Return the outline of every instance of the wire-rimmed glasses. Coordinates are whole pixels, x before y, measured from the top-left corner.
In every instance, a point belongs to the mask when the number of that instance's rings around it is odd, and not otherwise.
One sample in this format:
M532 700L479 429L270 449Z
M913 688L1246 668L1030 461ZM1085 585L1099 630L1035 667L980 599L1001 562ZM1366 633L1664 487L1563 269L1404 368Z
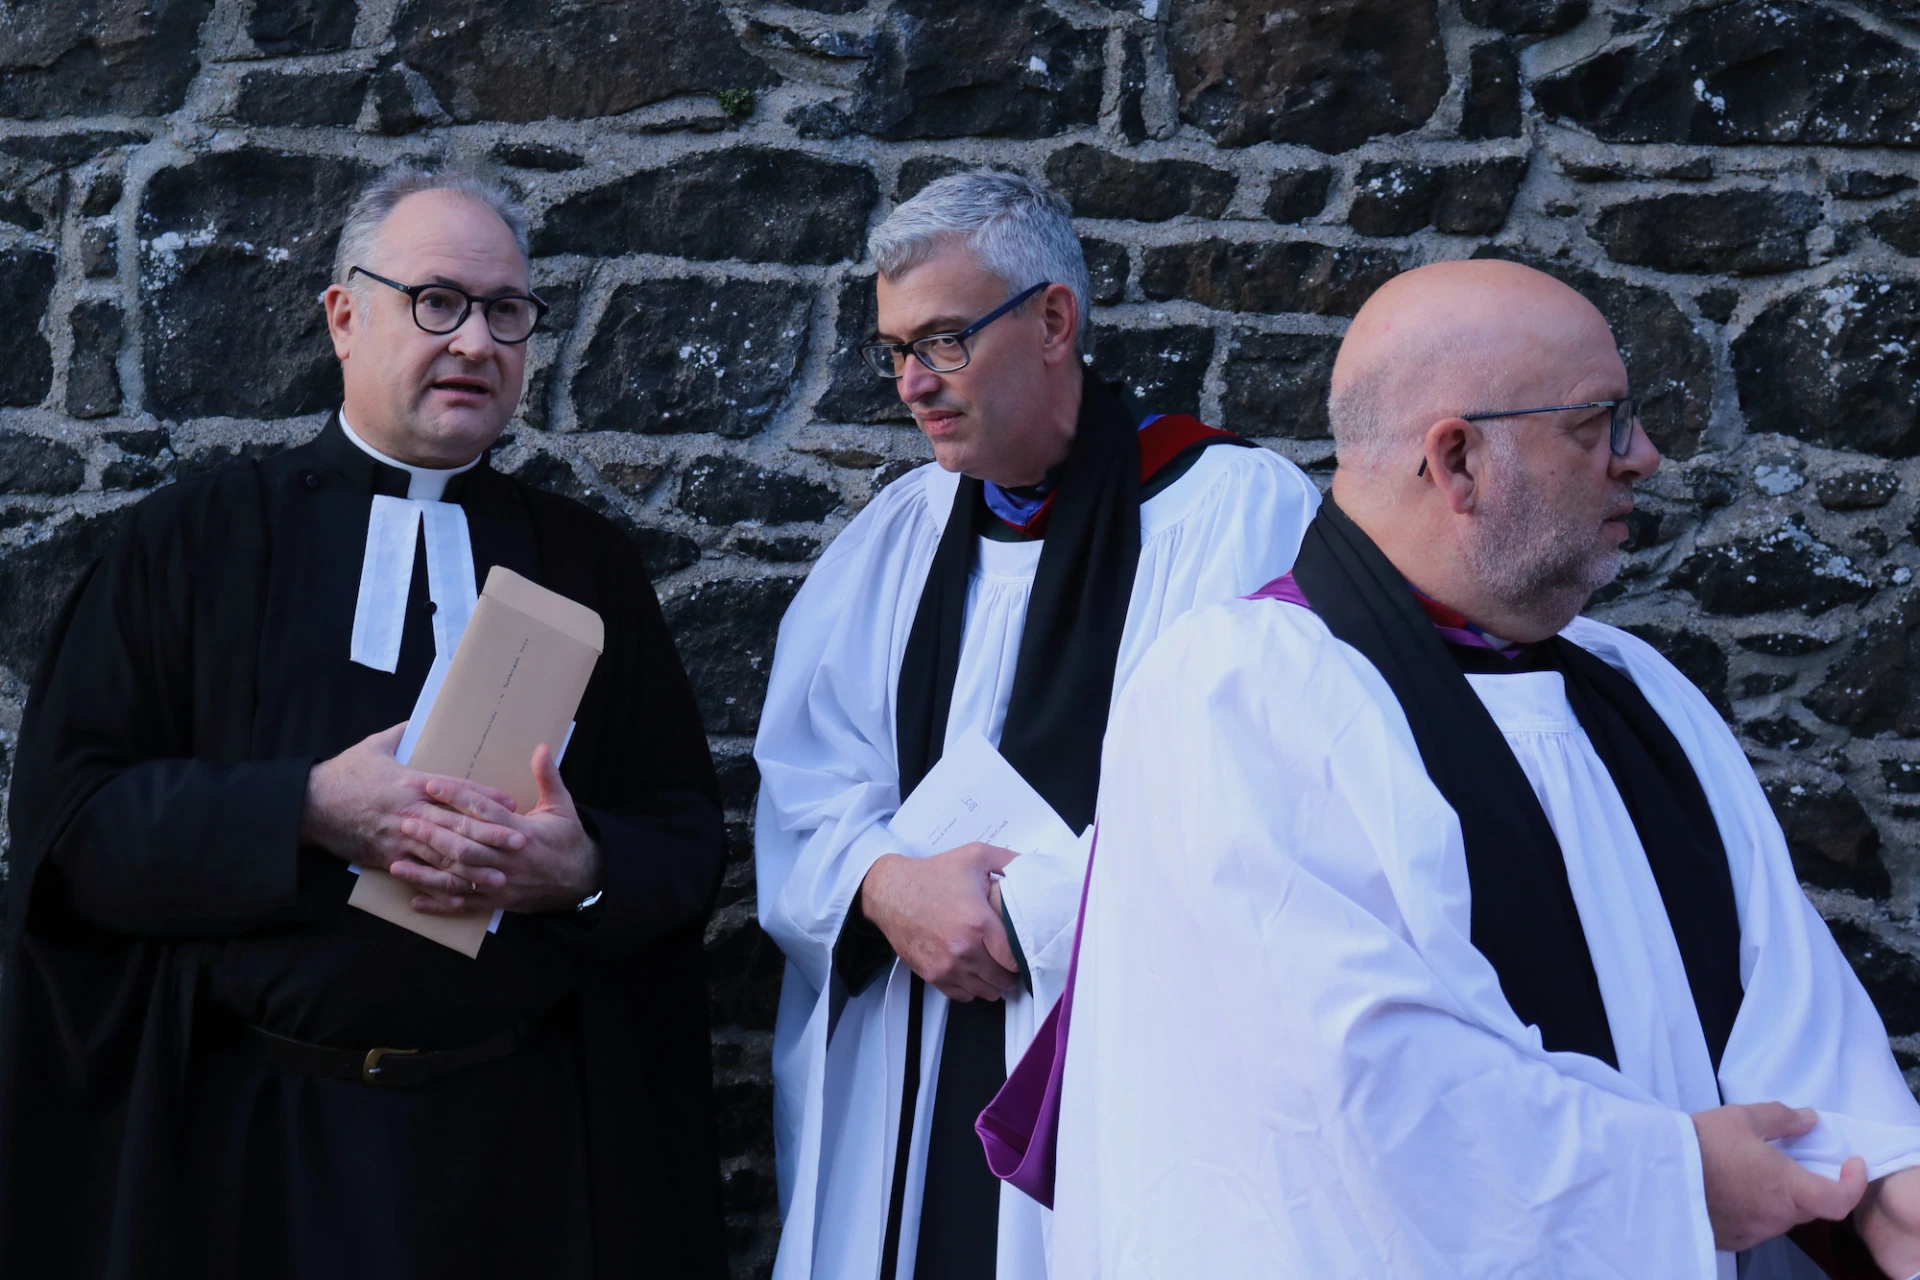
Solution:
M893 342L873 338L860 347L861 356L875 373L890 380L903 376L908 355L918 360L934 373L953 373L965 368L971 360L967 340L993 321L1017 307L1051 284L1047 280L1030 287L959 331L930 334L909 342Z
M1567 411L1606 408L1611 409L1609 443L1613 456L1624 457L1631 451L1634 428L1641 425L1641 399L1632 396L1615 399L1514 410L1486 411L1459 415L1463 420L1473 421ZM1424 475L1427 461L1423 458L1415 475Z
M423 331L442 336L455 332L465 323L475 305L481 306L488 330L496 342L512 346L525 342L548 310L548 304L532 294L509 293L487 297L470 294L455 286L438 283L406 285L354 265L347 277L359 274L409 295L414 323Z

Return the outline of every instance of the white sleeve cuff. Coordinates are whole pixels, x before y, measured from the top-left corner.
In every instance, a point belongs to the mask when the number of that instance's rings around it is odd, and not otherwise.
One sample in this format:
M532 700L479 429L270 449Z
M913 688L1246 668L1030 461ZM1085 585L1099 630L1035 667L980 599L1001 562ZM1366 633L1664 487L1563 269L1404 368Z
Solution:
M1694 1227L1696 1274L1706 1280L1710 1280L1718 1274L1714 1236L1705 1193L1703 1160L1698 1143L1698 1135L1690 1114L1676 1111L1675 1118L1680 1129L1686 1169L1685 1175L1688 1189L1690 1214Z

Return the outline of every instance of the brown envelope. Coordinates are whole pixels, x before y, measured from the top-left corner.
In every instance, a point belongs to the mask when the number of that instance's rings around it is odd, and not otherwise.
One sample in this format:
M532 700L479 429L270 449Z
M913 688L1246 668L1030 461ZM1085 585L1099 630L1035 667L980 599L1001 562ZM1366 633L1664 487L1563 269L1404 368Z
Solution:
M597 613L497 565L491 571L408 762L413 769L479 782L512 795L521 814L533 809L539 796L529 763L540 743L560 751L604 642L604 623ZM430 916L411 910L412 889L379 870L363 869L348 903L472 957L477 956L492 913L478 910L456 917Z

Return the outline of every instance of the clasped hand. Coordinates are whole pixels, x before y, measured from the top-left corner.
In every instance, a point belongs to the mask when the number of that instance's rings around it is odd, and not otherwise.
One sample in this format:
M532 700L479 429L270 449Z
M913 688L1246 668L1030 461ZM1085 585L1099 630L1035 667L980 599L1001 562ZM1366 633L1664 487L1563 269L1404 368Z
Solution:
M1707 1205L1718 1249L1743 1251L1813 1219L1838 1220L1852 1214L1862 1239L1883 1271L1902 1280L1920 1271L1920 1168L1903 1170L1868 1183L1865 1162L1857 1155L1846 1160L1836 1181L1805 1170L1769 1142L1810 1132L1819 1119L1815 1110L1772 1103L1728 1105L1692 1114L1702 1159Z
M861 904L866 916L885 935L897 955L919 976L953 1000L998 999L1017 982L1016 964L1001 915L998 883L992 877L1018 855L1013 851L975 841L924 859L887 854L875 862L862 883Z
M405 723L366 739L311 770L302 839L353 863L383 869L417 891L410 905L425 914L451 915L474 909L501 909L529 913L567 908L593 893L599 882L599 849L585 830L546 744L537 748L530 763L538 789L537 804L524 815L507 794L469 781L429 774L400 765L395 756Z

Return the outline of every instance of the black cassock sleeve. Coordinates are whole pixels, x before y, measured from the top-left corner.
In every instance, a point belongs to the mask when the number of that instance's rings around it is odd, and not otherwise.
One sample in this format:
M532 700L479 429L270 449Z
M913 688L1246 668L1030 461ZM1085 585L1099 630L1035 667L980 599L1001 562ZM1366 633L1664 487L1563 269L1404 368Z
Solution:
M552 913L545 918L564 934L593 947L631 948L646 945L705 916L711 909L723 868L725 844L717 780L695 698L635 546L611 525L597 519L588 559L597 572L590 599L597 600L607 625L608 644L583 699L582 728L593 725L591 752L580 753L577 736L561 769L586 828L601 846L603 897L588 913ZM563 581L554 588L570 595Z
M222 934L268 926L297 905L298 842L311 759L248 761L223 746L245 738L257 613L248 590L263 551L257 491L240 479L216 487L186 486L167 501L143 503L112 549L78 586L50 643L22 725L10 807L17 854L28 876L54 874L74 912L108 931L148 935ZM224 637L232 666L210 682L195 640L223 618L196 593L229 594ZM210 539L224 548L218 561L200 554Z

